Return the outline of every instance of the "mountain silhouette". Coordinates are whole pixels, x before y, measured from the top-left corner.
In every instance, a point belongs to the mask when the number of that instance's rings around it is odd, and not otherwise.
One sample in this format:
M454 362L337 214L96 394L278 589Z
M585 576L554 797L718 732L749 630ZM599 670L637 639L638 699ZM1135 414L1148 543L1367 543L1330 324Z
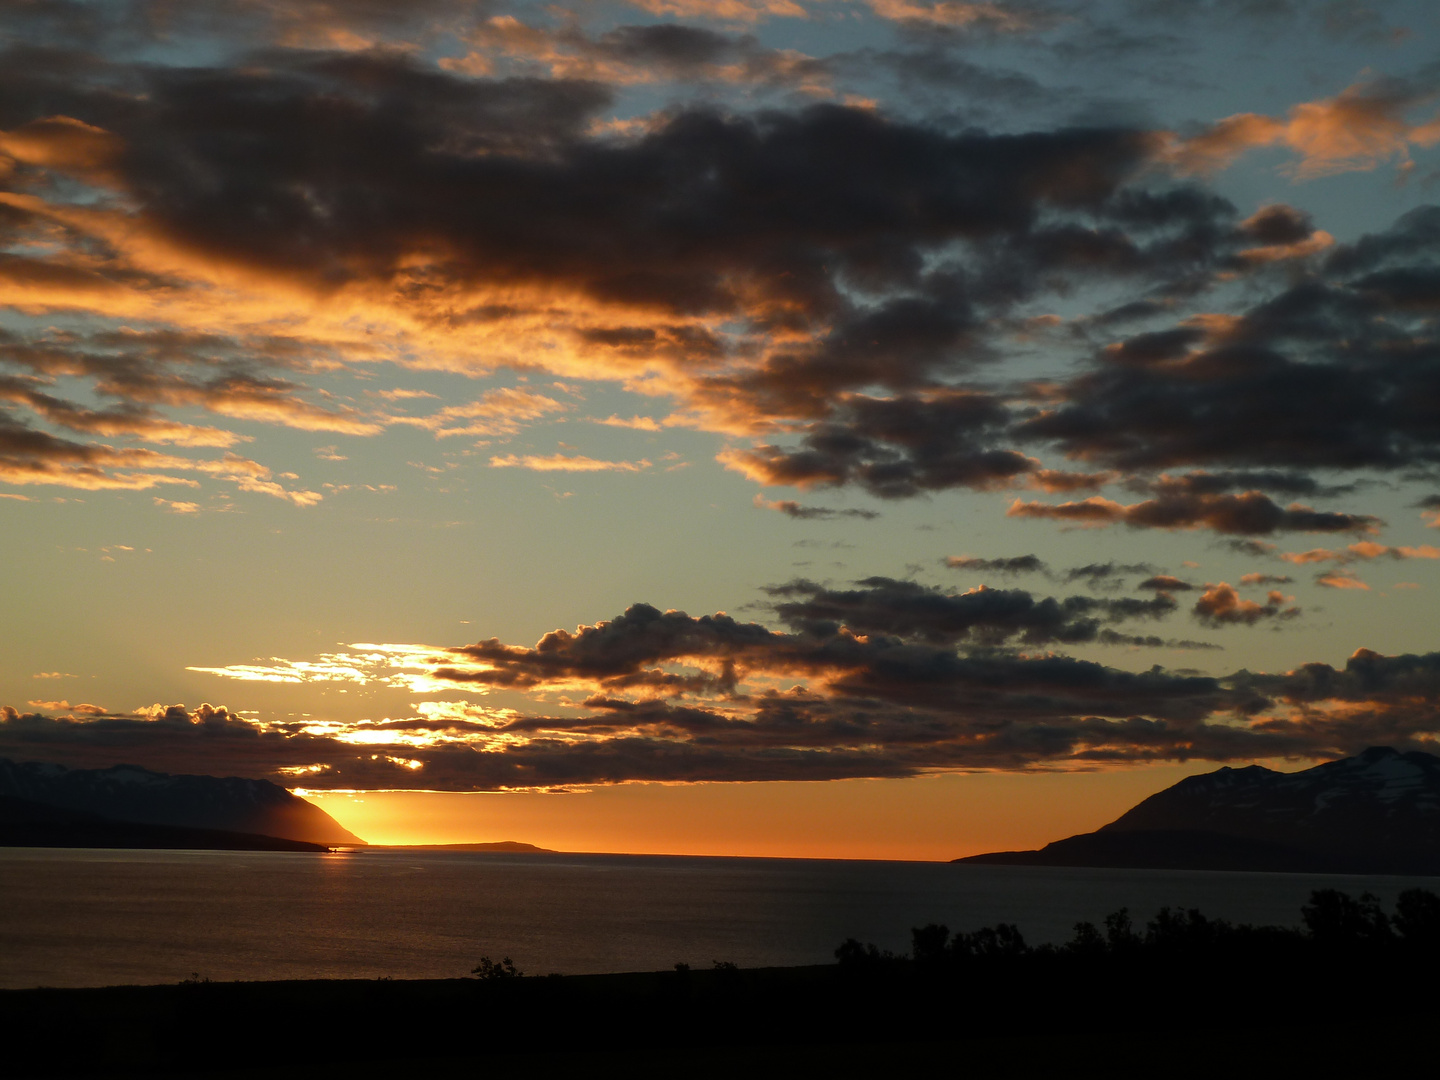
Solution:
M162 826L249 834L325 846L365 844L319 808L266 780L164 774L125 764L104 769L70 769L52 763L0 761L0 795L134 825Z
M61 808L0 794L0 847L57 847L298 851L327 851L327 846L308 842L240 832L166 825L146 825L112 820L95 814Z
M1387 747L1373 747L1358 755L1288 774L1253 765L1238 769L1228 767L1186 779L1150 797L1099 830L1056 841L1039 850L996 852L955 860L970 863L1099 867L1423 874L1440 874L1440 757L1421 752L1401 753Z

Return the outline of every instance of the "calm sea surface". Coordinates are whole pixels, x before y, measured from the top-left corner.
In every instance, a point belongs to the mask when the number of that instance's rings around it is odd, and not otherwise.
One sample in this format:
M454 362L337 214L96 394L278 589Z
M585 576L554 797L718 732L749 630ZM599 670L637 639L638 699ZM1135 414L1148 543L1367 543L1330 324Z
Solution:
M960 866L950 864L649 856L370 852L333 854L0 849L0 988L177 982L196 973L216 981L298 978L453 977L467 974L482 955L509 956L528 974L665 969L681 960L699 968L721 959L746 967L830 962L836 944L851 936L898 951L908 951L910 927L938 921L965 931L1000 921L1017 923L1030 942L1066 941L1076 920L1096 921L1123 905L1142 923L1163 905L1197 907L1208 915L1244 922L1294 924L1312 888L1375 892L1388 904L1407 886L1440 890L1440 879Z

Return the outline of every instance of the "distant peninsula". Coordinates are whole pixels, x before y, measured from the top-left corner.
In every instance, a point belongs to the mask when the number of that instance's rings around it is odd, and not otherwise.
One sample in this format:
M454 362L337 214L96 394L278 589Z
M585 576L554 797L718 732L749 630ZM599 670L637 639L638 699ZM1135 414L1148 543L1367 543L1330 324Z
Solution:
M1418 751L1402 753L1387 747L1373 747L1360 754L1293 773L1282 773L1254 765L1239 769L1227 768L1188 778L1147 799L1097 831L1060 839L1038 850L995 852L953 860L973 864L1111 868L1440 875L1440 757Z
M516 841L501 841L497 842L415 845L371 845L376 850L425 851L443 852L447 851L462 852L486 852L520 854L546 854L559 853L554 850Z

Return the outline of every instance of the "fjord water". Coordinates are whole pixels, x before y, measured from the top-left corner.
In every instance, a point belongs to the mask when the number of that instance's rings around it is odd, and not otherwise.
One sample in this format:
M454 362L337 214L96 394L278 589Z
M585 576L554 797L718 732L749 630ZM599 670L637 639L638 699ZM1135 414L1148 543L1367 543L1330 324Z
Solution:
M882 862L607 855L537 855L379 850L350 853L211 852L0 849L0 988L166 983L197 975L214 980L333 978L445 978L466 975L482 955L510 957L529 974L667 969L679 960L698 967L729 960L743 967L827 963L838 943L851 936L898 951L908 950L910 927L938 921L962 931L1002 921L1017 923L1030 942L1065 941L1078 920L1095 921L1125 905L1141 924L1163 905L1191 907L1232 921L1294 925L1311 890L1324 887L1375 892L1388 906L1404 887L1440 888L1440 879L1171 871L1139 871Z

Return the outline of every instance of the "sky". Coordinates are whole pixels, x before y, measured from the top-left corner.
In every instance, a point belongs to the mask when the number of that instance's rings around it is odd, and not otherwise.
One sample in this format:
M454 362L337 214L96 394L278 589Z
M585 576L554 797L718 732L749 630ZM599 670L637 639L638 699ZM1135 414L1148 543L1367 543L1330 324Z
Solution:
M0 757L270 779L305 795L371 842L521 841L575 850L935 859L1042 843L1098 826L1181 777L1227 765L1294 769L1377 745L1436 750L1440 677L1432 614L1440 564L1440 63L1433 57L1440 12L1426 2L1243 0L623 0L616 2L0 0L0 516L4 534Z

